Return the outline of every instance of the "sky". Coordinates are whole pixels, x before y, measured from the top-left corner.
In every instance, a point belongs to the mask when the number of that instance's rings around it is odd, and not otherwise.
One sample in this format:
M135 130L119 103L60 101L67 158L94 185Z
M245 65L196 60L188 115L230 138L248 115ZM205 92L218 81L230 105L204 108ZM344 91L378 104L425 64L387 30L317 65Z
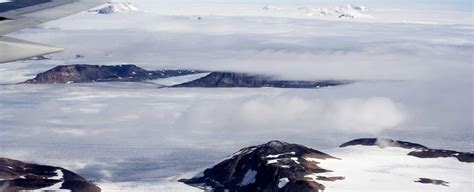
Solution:
M171 3L169 2L178 3L233 3L240 4L244 3L249 4L273 4L277 5L279 4L308 5L315 4L319 5L330 4L361 4L374 7L396 7L401 8L418 7L418 6L427 8L427 7L436 9L445 10L453 10L472 11L473 6L472 1L468 0L386 0L382 1L378 0L330 0L286 0L224 0L200 0L196 1L184 0L176 0L172 1L168 0L160 0L154 2L163 3ZM148 0L131 0L131 2L150 1ZM4 2L8 2L11 0L0 0L0 3Z
M456 10L472 12L473 5L471 0L467 0L382 0L384 1L376 0L200 0L196 1L186 0L178 0L174 1L166 0L160 0L157 2L172 3L210 3L229 4L227 3L236 4L258 4L281 5L301 5L305 6L310 5L339 5L350 4L363 5L372 7L377 8L407 8L416 9L418 8L444 10ZM137 0L138 2L144 0Z

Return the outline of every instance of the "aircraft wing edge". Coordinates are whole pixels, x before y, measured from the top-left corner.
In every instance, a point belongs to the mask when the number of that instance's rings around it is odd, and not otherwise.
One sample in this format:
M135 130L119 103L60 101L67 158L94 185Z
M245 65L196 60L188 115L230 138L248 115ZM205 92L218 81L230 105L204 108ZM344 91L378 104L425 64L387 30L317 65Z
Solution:
M63 48L59 48L47 45L21 40L8 37L0 37L0 63L3 63L15 61L48 54L60 52L64 50Z

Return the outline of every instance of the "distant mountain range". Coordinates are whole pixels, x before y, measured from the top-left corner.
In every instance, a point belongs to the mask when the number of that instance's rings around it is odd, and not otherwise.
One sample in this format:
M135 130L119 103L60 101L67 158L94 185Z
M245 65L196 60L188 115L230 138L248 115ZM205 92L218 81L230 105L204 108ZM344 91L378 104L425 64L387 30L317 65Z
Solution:
M197 79L191 79L187 82L169 86L167 87L197 87L210 88L235 87L256 88L263 87L286 88L320 88L347 84L351 81L340 81L330 80L308 81L282 80L266 75L253 74L230 72L210 72L194 70L162 70L152 71L144 69L134 65L117 65L111 66L91 65L77 64L75 65L66 65L58 66L45 72L38 74L35 78L22 82L28 84L49 84L72 83L112 82L116 81L121 82L149 82L148 80L160 79L190 75L201 73L210 73Z

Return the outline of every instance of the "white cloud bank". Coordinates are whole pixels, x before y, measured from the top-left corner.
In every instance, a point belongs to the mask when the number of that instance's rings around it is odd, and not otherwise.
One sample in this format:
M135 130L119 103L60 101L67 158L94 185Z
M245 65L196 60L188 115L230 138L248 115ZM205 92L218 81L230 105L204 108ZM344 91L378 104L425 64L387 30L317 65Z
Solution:
M135 63L151 69L164 68L188 68L214 70L227 70L273 74L290 79L336 79L369 80L465 80L471 76L471 56L473 45L472 27L464 25L430 25L340 22L300 19L257 17L232 17L208 16L201 20L190 19L186 16L162 16L155 13L137 13L102 16L85 13L67 19L46 24L40 29L34 29L11 35L20 38L66 48L65 52L53 55L51 60L43 63L89 63L98 64ZM79 54L86 58L75 58Z
M230 131L236 134L250 135L258 135L271 134L271 132L278 132L282 134L289 133L300 133L309 132L346 134L359 133L374 135L378 134L386 129L396 128L400 128L400 124L404 122L405 114L401 106L389 98L378 97L362 98L351 98L336 100L308 99L293 96L261 97L257 96L248 98L235 100L231 102L227 101L206 101L197 103L184 112L183 116L179 121L178 128L193 131L190 133L198 135L215 134L215 132L226 132Z

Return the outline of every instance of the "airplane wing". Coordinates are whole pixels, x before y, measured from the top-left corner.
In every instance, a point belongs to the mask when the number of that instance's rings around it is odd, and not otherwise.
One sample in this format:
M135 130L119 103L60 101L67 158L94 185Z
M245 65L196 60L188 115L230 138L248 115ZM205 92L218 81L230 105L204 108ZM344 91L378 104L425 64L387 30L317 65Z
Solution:
M64 17L104 4L107 0L0 0L0 63L8 62L62 51L63 49L16 39L5 37L2 36L22 29L32 27L39 24Z

